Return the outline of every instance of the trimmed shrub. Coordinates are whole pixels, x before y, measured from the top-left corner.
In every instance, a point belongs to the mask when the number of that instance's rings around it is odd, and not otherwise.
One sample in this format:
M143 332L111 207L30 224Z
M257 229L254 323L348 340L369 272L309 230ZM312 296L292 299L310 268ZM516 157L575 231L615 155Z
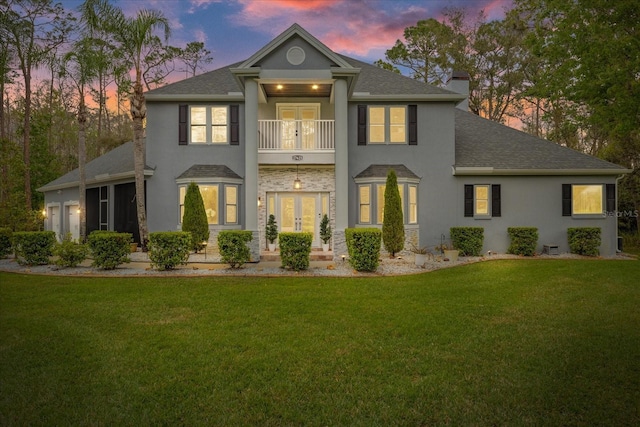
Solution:
M309 267L311 248L313 237L312 233L306 232L299 233L289 232L279 233L279 239L281 262L282 267L291 269L295 271L305 270Z
M568 239L570 252L576 254L590 256L599 256L599 247L601 243L601 231L600 227L577 227L575 228L568 228Z
M328 244L332 236L332 228L329 223L329 219L327 214L324 214L320 223L320 227L319 234L321 239L324 244Z
M353 268L359 271L365 271L372 272L376 270L379 263L382 234L379 228L349 228L344 231L349 255L349 261Z
M269 243L274 244L278 236L278 232L277 223L274 215L270 213L265 229L265 237Z
M149 258L151 262L151 266L160 270L172 270L178 265L183 265L187 264L190 250L192 246L192 238L190 232L172 231L170 232L153 232L149 234Z
M114 269L121 264L130 262L129 254L131 253L130 246L132 238L132 233L121 233L109 231L93 231L88 238L88 244L94 260L92 265L99 268L107 270Z
M527 256L534 256L538 238L538 229L535 227L509 227L507 229L510 239L510 245L507 251L509 254L513 254Z
M49 258L52 254L54 245L56 241L55 232L51 231L36 231L32 232L17 232L13 233L13 245L18 263L22 265L40 265L49 263Z
M208 242L210 235L208 221L202 196L196 183L191 182L186 191L184 203L184 214L182 220L182 231L190 233L192 240L191 249L197 252L205 247L202 242Z
M481 227L452 227L450 230L450 235L454 249L459 250L461 256L481 256L483 245L484 229Z
M249 262L251 257L250 249L247 244L252 241L253 237L252 232L247 230L229 230L225 231L221 231L218 235L218 245L222 260L233 268L239 268L247 262Z
M387 175L384 197L385 204L384 208L382 232L382 238L386 251L393 257L398 252L402 251L404 247L405 236L404 225L404 220L402 210L402 204L398 188L396 172L390 169Z
M0 259L10 254L12 249L12 232L10 228L0 228Z
M59 258L54 261L54 264L60 267L75 267L86 259L88 252L88 247L84 244L76 242L72 239L71 233L67 233L64 237L62 242L56 243L53 249L53 254Z

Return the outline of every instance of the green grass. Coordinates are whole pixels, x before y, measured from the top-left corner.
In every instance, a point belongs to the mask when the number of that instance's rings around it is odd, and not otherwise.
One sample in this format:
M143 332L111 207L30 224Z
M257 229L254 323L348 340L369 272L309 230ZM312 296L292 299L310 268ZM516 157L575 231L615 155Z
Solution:
M68 278L0 273L0 425L550 425L639 425L640 417L640 263L635 261L515 260L481 263L409 277L357 279L341 278Z

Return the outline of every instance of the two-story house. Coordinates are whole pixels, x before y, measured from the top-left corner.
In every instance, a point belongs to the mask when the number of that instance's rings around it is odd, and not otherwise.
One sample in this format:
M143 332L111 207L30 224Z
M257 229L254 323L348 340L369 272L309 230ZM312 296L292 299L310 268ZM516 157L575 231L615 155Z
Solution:
M212 233L210 244L214 246L219 230L242 229L253 231L252 254L255 261L267 244L264 233L267 216L274 213L280 230L313 232L315 246L319 246L319 222L327 213L334 231L331 244L335 258L347 252L343 230L349 227L382 227L385 184L388 169L395 169L402 201L407 245L437 246L452 226L480 226L484 228L484 251L505 252L509 244L508 226L530 226L539 228L539 252L544 244L556 244L562 252L568 251L567 227L593 226L602 228L601 254L614 255L617 245L617 222L611 214L616 208L616 179L629 170L481 118L467 111L468 79L464 73L454 73L447 91L333 52L296 23L247 60L147 92L146 155L146 201L149 231L180 230L185 191L190 181L199 184ZM131 144L126 144L87 165L87 214L89 231L102 228L137 233L133 195L133 157ZM77 209L77 170L44 186L48 228L63 232L77 227L72 210Z

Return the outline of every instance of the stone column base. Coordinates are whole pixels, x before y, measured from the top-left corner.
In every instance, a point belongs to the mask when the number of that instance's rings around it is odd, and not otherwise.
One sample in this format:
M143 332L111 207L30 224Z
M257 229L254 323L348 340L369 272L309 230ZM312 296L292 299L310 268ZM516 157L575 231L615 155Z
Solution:
M259 232L251 230L252 234L252 240L248 244L251 254L250 258L250 262L260 262L260 239Z
M346 242L345 230L335 230L332 236L333 243L333 247L334 261L342 260L342 255L348 256L348 252Z

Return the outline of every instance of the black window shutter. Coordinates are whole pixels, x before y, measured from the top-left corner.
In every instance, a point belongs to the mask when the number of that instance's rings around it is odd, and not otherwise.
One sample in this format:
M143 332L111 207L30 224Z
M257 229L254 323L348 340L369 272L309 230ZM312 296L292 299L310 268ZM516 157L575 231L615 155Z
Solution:
M230 145L239 145L239 105L230 105Z
M609 214L610 214L616 210L616 201L615 188L615 184L606 184L606 209Z
M188 145L188 134L187 130L188 128L187 124L188 116L188 105L184 104L179 105L179 145Z
M474 200L474 185L464 185L464 217L473 217L474 209L473 210Z
M491 186L492 202L492 217L501 217L501 187L498 183Z
M358 138L357 145L367 145L367 105L358 105Z
M572 188L571 184L562 184L562 216L572 216Z
M409 136L408 145L417 145L418 141L417 134L417 105L408 105L408 130Z

